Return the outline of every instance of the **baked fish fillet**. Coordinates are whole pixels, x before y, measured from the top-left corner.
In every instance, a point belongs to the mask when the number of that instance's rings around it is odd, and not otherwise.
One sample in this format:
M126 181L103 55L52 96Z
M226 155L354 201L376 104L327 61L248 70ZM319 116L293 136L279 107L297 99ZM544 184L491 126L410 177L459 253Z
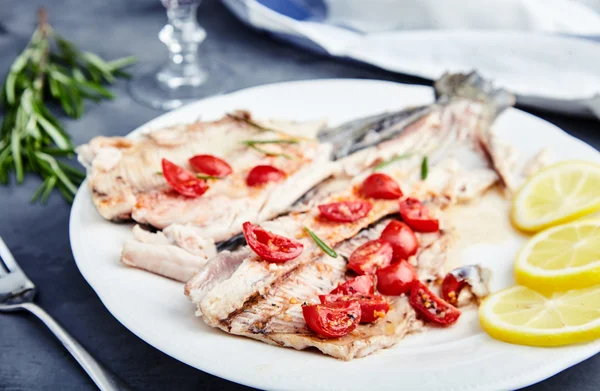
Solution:
M261 294L227 317L212 325L230 333L248 337L272 344L299 349L314 347L331 356L345 360L362 357L381 349L392 346L409 333L420 329L423 325L417 318L406 297L390 298L390 310L384 319L368 325L361 325L349 335L336 339L326 339L318 337L307 328L302 314L301 305L306 302L318 302L317 296L330 291L346 278L346 260L355 249L369 240L376 239L390 220L386 219L361 232L353 238L343 242L335 248L339 256L335 258L324 255L317 256L312 262L302 264L279 279ZM446 231L429 234L418 234L421 247L418 253L409 260L420 274L442 276L446 250L450 236ZM190 295L198 295L206 281L218 279L220 272L226 273L229 266L241 257L245 250L228 254L219 265L222 269L216 270L217 264L212 264L206 268L186 285L186 292ZM435 265L431 263L431 259L436 259ZM206 273L211 274L208 280Z
M316 134L324 125L323 120L307 123L276 123L277 129L266 129L255 123L248 112L238 112L215 121L173 126L144 133L140 138L133 139L118 137L97 137L78 148L78 158L87 169L87 179L95 206L103 217L110 220L132 220L161 229L173 223L192 223L199 226L209 224L223 228L206 236L219 241L238 216L252 220L259 215L272 216L278 208L273 201L280 199L282 194L300 192L299 196L329 175L327 163L330 159L330 145L319 143L316 139ZM196 154L211 154L224 159L232 166L234 173L221 180L211 181L209 190L201 197L193 199L182 196L172 191L161 174L161 158L166 158L179 165L189 168L188 159ZM245 181L248 171L255 166L267 164L273 165L288 173L287 181L258 188L247 188ZM248 140L270 140L293 136L300 142L293 144L267 144L263 149L277 155L267 155L243 143ZM307 183L302 191L300 183Z

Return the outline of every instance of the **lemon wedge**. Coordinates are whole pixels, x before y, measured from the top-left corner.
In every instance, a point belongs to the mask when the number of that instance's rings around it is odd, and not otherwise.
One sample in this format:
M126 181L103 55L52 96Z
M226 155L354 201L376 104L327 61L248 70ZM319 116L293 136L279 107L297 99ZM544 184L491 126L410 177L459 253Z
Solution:
M516 227L524 231L533 232L561 223L572 221L580 217L600 209L600 165L594 163L581 161L568 161L556 164L544 169L529 179L516 195L513 201L511 213L511 220Z
M515 261L515 276L518 283L542 292L562 291L582 288L594 285L600 284L600 220L582 220L554 227L536 234L519 252Z
M515 286L498 292L486 298L479 308L480 322L484 330L491 336L496 339L511 343L534 346L556 346L589 341L600 337L600 285L583 289L545 295L541 294L523 286Z

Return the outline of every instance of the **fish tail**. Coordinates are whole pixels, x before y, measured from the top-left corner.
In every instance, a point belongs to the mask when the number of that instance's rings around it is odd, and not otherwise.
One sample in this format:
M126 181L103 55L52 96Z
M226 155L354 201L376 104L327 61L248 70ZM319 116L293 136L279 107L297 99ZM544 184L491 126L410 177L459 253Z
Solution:
M490 80L485 79L476 72L474 71L468 73L446 73L434 83L435 94L437 102L443 104L458 98L481 102L485 104L492 111L494 118L508 108L514 106L515 102L515 96L507 90L495 88Z

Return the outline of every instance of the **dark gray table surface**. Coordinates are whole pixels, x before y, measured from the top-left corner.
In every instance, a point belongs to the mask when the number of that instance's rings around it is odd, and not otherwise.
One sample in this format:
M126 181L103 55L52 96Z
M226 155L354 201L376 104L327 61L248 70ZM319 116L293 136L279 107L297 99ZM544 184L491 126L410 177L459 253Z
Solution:
M137 390L180 390L203 389L240 390L248 388L212 376L183 364L153 348L132 334L112 317L79 273L73 260L68 237L68 222L70 207L55 193L46 205L31 205L28 200L40 181L35 177L28 177L22 186L0 187L0 232L24 270L39 287L38 302L88 348L91 353L107 364ZM166 20L165 12L158 0L26 0L0 0L0 74L4 75L14 57L28 41L35 22L35 9L45 3L51 22L58 31L77 42L80 46L110 58L133 54L139 57L140 63L155 62L166 55L165 47L157 40L157 33ZM235 71L235 89L280 81L323 78L371 78L413 83L426 83L419 79L396 75L370 67L337 61L298 50L275 41L242 25L217 0L207 0L200 8L198 18L209 34L202 48L204 54L230 64ZM93 385L76 363L47 330L33 317L22 314L6 315L0 316L0 390L75 390L94 389ZM97 135L123 135L161 113L136 104L128 95L125 81L116 86L118 99L96 105L90 103L83 118L77 121L66 121L67 127L77 143L82 143ZM600 383L600 354L526 390L597 390ZM600 127L598 121L567 118L550 114L534 113L556 124L568 132L599 148L600 144Z

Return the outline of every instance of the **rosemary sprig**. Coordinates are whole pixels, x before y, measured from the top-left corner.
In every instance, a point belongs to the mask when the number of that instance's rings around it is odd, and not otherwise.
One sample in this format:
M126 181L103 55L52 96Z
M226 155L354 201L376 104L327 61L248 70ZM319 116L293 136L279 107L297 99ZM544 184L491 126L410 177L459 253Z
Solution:
M293 159L290 155L282 153L278 153L269 151L257 146L256 144L295 144L299 143L299 140L293 139L274 139L270 140L245 140L240 143L244 144L253 149L268 156L279 156L283 157L287 159Z
M325 253L331 257L336 258L337 258L338 254L330 247L323 241L313 232L308 228L304 226L304 229L308 234L315 242Z
M66 200L71 201L79 185L85 176L79 169L59 159L74 156L74 145L64 128L48 107L57 104L68 117L79 118L83 113L85 100L99 101L115 97L102 83L113 83L117 77L128 77L122 69L136 61L132 56L108 62L92 53L79 50L71 43L56 33L48 23L45 11L41 9L38 15L38 25L25 49L14 61L10 68L0 91L0 102L4 110L4 116L0 130L0 183L8 184L13 172L18 183L22 183L26 173L36 173L44 180L31 201L45 202L54 189L58 189Z
M421 179L424 180L427 178L428 174L428 157L426 156L424 156L422 161L421 168Z
M401 160L411 157L413 155L410 153L405 153L407 154L403 154L395 156L375 166L372 170L373 172L378 171L395 162Z

